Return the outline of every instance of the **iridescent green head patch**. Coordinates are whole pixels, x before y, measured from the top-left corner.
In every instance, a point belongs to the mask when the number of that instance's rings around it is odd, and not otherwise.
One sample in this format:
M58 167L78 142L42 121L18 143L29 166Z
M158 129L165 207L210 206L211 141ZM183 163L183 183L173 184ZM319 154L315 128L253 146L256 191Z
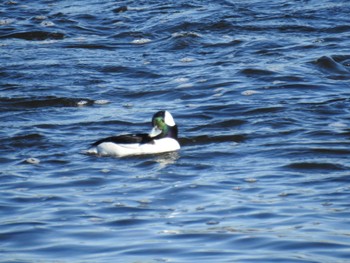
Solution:
M162 117L156 117L154 120L154 121L153 125L158 127L160 130L164 130L165 129L167 125L165 123Z

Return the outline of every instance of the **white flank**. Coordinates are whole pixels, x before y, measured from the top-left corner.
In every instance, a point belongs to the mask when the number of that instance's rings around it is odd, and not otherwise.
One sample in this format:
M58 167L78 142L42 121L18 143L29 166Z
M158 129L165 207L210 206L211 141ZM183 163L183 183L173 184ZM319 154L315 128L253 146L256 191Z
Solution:
M98 145L86 151L87 154L96 154L102 156L113 156L120 157L133 155L137 155L152 154L161 153L175 151L180 149L180 145L175 139L169 138L164 138L159 140L155 140L154 143L138 144L140 143L130 144L116 144L112 142L105 142Z

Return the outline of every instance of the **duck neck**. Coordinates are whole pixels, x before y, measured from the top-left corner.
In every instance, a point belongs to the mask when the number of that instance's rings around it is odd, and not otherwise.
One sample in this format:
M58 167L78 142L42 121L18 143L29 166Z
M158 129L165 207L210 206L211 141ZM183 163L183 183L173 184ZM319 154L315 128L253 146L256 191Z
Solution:
M167 138L172 138L177 139L178 130L176 125L171 127L171 126L164 125L166 126L162 127L162 133L155 137L156 139Z
M177 139L178 131L177 127L176 125L171 127L167 126L165 137L167 137Z

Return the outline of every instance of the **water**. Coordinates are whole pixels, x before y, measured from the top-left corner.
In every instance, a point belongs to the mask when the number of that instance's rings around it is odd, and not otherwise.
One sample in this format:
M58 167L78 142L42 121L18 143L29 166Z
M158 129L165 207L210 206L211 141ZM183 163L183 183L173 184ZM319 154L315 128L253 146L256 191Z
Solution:
M350 150L349 84L350 70L350 3L344 0L244 1L107 1L41 1L3 1L0 5L0 62L1 90L0 96L1 140L0 175L1 181L0 218L1 262L333 262L348 262L350 255L350 168L348 163ZM101 158L81 154L96 139L127 132L149 132L152 114L163 109L170 110L179 126L182 148L180 152L150 156L123 158Z

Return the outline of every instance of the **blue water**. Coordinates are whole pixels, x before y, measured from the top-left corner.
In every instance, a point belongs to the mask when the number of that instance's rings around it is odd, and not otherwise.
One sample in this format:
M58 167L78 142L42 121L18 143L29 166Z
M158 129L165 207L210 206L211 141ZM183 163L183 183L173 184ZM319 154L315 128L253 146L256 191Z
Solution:
M61 1L11 1L0 3L0 181L0 262L287 262L349 262L350 254L350 139L350 2L345 0L244 1L230 0L211 1L113 1L109 0ZM171 112L179 128L181 148L180 152L148 156L120 158L88 156L82 153L96 140L116 134L150 131L150 120L155 112L166 109Z

